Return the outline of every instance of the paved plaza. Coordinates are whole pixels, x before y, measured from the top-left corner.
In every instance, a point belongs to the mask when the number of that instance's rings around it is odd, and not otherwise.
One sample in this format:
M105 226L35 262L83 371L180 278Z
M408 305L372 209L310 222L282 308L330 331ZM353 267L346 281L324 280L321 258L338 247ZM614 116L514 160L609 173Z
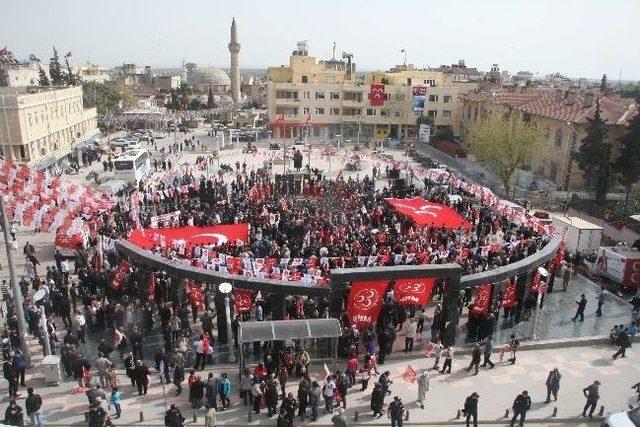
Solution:
M469 364L469 355L460 355L454 359L454 372L449 375L433 372L425 408L421 409L416 405L417 385L403 380L402 375L410 364L417 372L433 364L420 350L407 356L400 351L404 338L402 332L396 341L394 353L381 368L390 371L393 379L393 395L401 396L409 412L409 422L440 424L455 420L458 409L462 408L465 397L474 391L480 393L479 416L482 421L498 423L519 392L527 388L534 401L528 418L538 420L540 426L550 421L553 408L558 406L557 419L567 419L563 425L584 425L577 418L584 403L580 390L597 378L603 383L601 405L605 406L605 414L623 409L636 398L630 386L640 380L637 347L630 349L627 359L610 360L614 349L604 345L584 347L561 347L554 349L522 351L515 366L499 364L492 370L482 370L478 376L471 376L461 369ZM536 340L559 339L607 334L613 324L628 323L631 318L629 303L612 295L605 304L603 317L595 316L595 296L598 286L575 274L567 292L557 290L548 295L536 323L534 317L512 328L505 328L501 318L495 338L497 343L503 343L514 331L525 342L533 340L534 332ZM198 425L204 425L204 409L192 410L188 400L187 387L181 396L175 397L175 388L171 384L164 390L155 376L147 396L139 397L122 370L122 362L116 359L123 395L123 417L114 421L116 425L161 425L166 404L177 403L190 424L195 413ZM43 395L45 416L49 425L85 425L84 415L89 403L83 394L73 394L74 381L65 381L58 387L45 387L38 365L42 357L41 347L32 340L34 368L28 372L27 382ZM21 249L27 240L34 245L43 271L47 265L53 265L53 233L34 234L33 230L22 228L18 232L18 250L13 251L19 276L24 272L24 260ZM247 418L248 408L238 403L238 382L234 380L232 409L218 414L218 422L225 425L274 425L276 421L263 414ZM386 418L371 419L369 407L373 378L368 390L362 393L357 386L348 393L347 418L350 424L354 422L355 413L359 412L358 423L390 425ZM340 173L350 176L370 174L376 159L363 153L363 169L359 172L341 172L341 160L345 154L340 152L330 163L316 149L311 157L312 167L323 167L330 178ZM229 164L246 161L248 168L260 165L271 155L267 149L255 155L247 155L234 148L222 152L221 162ZM545 392L544 381L549 370L557 366L563 374L558 404L544 404ZM156 321L156 328L145 336L145 354L147 361L164 342ZM574 301L584 292L589 301L584 322L573 323ZM89 335L89 343L79 346L93 363L97 357L96 343L103 335ZM183 153L179 155L175 163L194 163L198 153ZM460 321L458 344L465 344L466 309ZM214 373L236 373L234 366L216 364L211 367ZM6 254L0 250L1 278L8 278ZM323 370L322 365L312 365L311 376L320 382ZM86 184L84 177L89 172L88 168L70 179ZM330 415L323 415L315 425L330 424ZM225 348L220 348L216 362L226 361ZM292 379L287 388L296 395L298 382ZM404 153L398 150L390 153L398 160L404 159ZM417 348L424 348L426 337L420 337ZM9 400L4 397L0 411L4 411ZM173 137L162 140L160 146L173 142ZM25 390L21 389L20 405L24 405ZM103 165L95 164L89 169L101 171ZM3 380L1 388L6 397L7 383ZM197 138L203 140L209 137L200 133ZM377 185L385 185L387 180L380 180ZM139 420L141 411L145 421ZM344 369L342 361L337 367Z

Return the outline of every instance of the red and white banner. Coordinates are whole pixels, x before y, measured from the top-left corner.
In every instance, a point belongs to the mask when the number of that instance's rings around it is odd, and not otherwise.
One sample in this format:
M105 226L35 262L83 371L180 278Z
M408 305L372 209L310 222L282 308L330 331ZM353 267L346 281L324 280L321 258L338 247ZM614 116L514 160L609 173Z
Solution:
M370 106L383 106L385 99L385 84L373 83L370 86Z
M365 329L375 324L377 320L382 304L383 299L388 286L388 280L379 280L377 281L357 281L352 283L348 299L347 315L351 325L355 324L360 329Z
M417 373L414 368L410 365L408 365L405 371L402 376L404 380L413 383L417 380Z
M250 311L252 307L253 303L253 294L251 291L243 289L233 289L234 307L236 315L237 314Z
M431 294L431 292L435 283L435 278L417 278L415 279L396 279L394 286L394 299L402 306L424 306L427 302Z
M516 293L516 285L515 281L511 280L507 285L503 294L501 303L501 307L506 308L510 308L514 306L517 302Z
M128 274L129 274L131 265L127 260L123 260L118 266L115 273L113 280L111 284L111 288L117 291L121 287L122 283Z
M187 294L189 298L191 305L196 308L196 311L200 311L204 305L204 300L203 296L202 285L199 283L191 281L187 281Z
M408 216L419 226L427 226L442 227L450 229L456 229L460 227L470 228L470 224L456 211L452 208L448 206L428 201L420 197L403 199L389 198L385 199L391 204L395 211Z
M207 227L198 227L192 226L175 228L159 229L134 229L130 235L129 240L136 245L145 249L150 249L157 245L170 247L176 245L188 246L203 245L212 245L217 246L226 243L235 245L237 241L248 242L249 228L247 223L227 225L219 225Z
M539 270L536 270L536 271L532 279L532 281L530 291L535 293L539 291L540 289L541 278L541 274Z
M470 315L477 316L481 316L485 314L489 308L490 302L491 284L485 284L477 286L476 293L472 308Z

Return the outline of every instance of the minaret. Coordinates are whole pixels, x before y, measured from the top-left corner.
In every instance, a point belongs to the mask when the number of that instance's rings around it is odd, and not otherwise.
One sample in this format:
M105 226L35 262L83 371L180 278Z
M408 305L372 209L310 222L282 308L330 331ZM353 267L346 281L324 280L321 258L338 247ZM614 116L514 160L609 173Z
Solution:
M241 46L238 42L236 22L233 17L231 28L231 39L228 46L231 56L230 73L231 87L230 89L233 102L241 102L240 80L239 59L239 54Z

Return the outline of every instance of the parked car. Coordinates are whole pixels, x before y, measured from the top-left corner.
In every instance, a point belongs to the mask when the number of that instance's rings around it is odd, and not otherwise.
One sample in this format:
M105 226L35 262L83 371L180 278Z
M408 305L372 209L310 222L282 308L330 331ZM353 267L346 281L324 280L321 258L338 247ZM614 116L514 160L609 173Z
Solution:
M165 138L166 134L162 131L155 131L151 133L151 137L155 139L161 139Z
M395 139L393 139L389 138L386 142L387 147L392 148L400 148L404 146L404 144L402 141Z
M636 406L635 408L622 412L614 413L608 416L602 424L603 427L640 427L640 406Z

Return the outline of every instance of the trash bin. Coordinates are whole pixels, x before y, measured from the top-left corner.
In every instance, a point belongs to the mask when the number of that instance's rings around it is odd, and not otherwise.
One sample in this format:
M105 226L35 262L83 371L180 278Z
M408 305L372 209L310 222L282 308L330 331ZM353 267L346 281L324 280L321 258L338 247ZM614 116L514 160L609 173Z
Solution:
M48 385L59 386L62 379L62 375L60 361L60 357L55 355L49 355L44 357L41 363L45 384Z

